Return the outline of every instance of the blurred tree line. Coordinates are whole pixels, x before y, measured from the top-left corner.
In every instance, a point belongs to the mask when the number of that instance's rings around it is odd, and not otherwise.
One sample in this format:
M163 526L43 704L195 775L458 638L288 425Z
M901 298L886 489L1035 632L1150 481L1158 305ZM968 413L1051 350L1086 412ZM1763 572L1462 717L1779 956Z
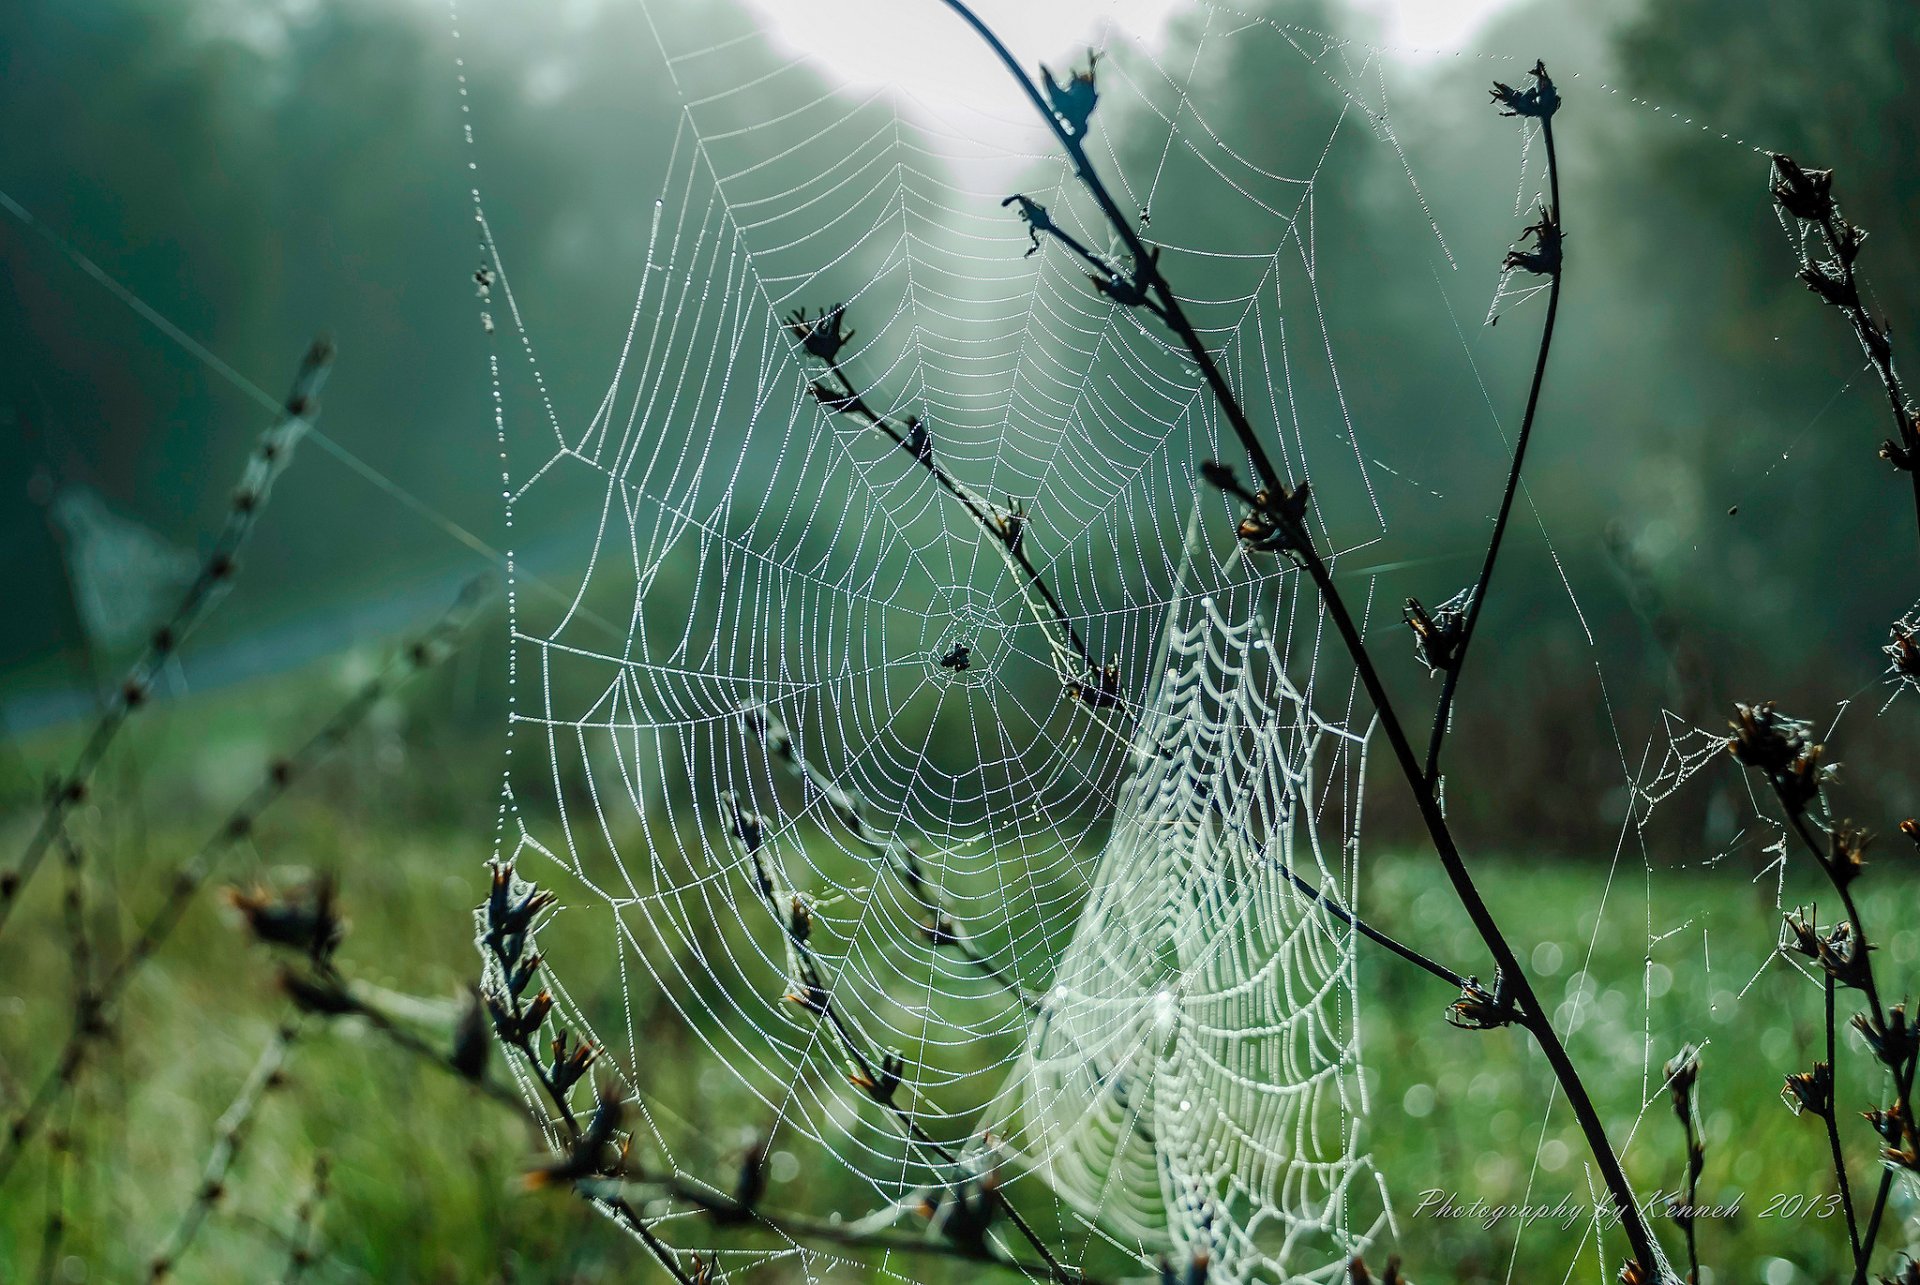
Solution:
M1848 697L1878 706L1879 643L1916 597L1915 543L1902 486L1874 456L1884 416L1849 335L1791 280L1792 256L1765 199L1766 159L1720 132L1837 168L1845 209L1872 232L1867 273L1898 340L1920 314L1916 119L1906 89L1920 58L1920 10L1902 0L1859 0L1841 17L1805 0L1684 0L1663 4L1521 5L1476 37L1474 51L1547 59L1567 91L1568 293L1529 483L1553 549L1525 521L1497 585L1462 715L1463 762L1497 765L1450 794L1476 840L1583 850L1609 845L1623 805L1621 757L1636 765L1662 705L1709 726L1730 699L1777 696L1815 714ZM220 0L19 0L0 13L0 188L173 321L273 394L313 329L331 326L343 352L322 429L479 540L503 544L486 347L471 298L478 255L453 58L464 59L496 232L522 278L544 369L568 423L590 414L626 322L675 100L639 6L466 5L458 42L442 6ZM1368 448L1406 480L1380 547L1377 619L1408 593L1436 602L1469 580L1505 465L1492 415L1515 427L1539 310L1481 327L1500 255L1527 219L1513 215L1516 133L1485 107L1485 84L1510 64L1465 55L1396 70L1389 122L1447 241L1442 250L1379 123L1352 117L1317 192L1329 325L1348 370L1347 400ZM79 486L174 543L191 547L224 506L229 476L262 417L246 400L85 276L43 237L0 218L0 484L15 610L0 646L0 680L13 694L76 682L81 628L69 606L53 497ZM220 620L233 633L309 619L313 605L388 598L477 558L456 534L310 446L252 554L247 591ZM1210 72L1208 114L1257 144L1324 115L1340 91L1301 59L1275 70L1227 50ZM1852 788L1908 808L1900 721L1848 723ZM1259 240L1249 207L1183 205L1177 190L1153 217L1187 242ZM693 4L652 6L672 44L746 29L741 15ZM1265 0L1275 18L1367 39L1365 22L1327 3ZM534 571L573 566L579 532L519 531ZM1411 694L1422 680L1408 648L1395 679ZM1174 44L1202 38L1199 12L1180 19ZM1705 795L1685 824L1712 827ZM1149 128L1120 149L1159 148Z

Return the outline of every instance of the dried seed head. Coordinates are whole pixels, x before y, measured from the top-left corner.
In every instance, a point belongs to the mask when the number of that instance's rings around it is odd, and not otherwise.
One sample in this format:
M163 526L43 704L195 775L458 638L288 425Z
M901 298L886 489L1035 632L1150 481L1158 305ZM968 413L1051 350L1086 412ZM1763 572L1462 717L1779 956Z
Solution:
M1776 203L1791 216L1802 221L1821 222L1833 216L1836 211L1832 196L1833 170L1804 169L1789 155L1777 153L1772 156L1774 175L1771 191Z
M1806 1113L1821 1119L1829 1118L1833 1110L1831 1066L1825 1062L1816 1062L1810 1071L1787 1074L1781 1096L1795 1116Z
M1500 115L1545 119L1551 118L1558 109L1561 101L1554 84L1541 61L1537 61L1529 73L1535 83L1522 91L1501 82L1495 82L1491 91L1491 101L1502 108Z
M1447 1022L1461 1029L1476 1030L1489 1030L1511 1025L1519 1016L1511 1002L1504 973L1496 969L1493 988L1489 990L1470 976L1463 985L1461 995L1446 1011Z
M1048 67L1041 66L1042 79L1050 109L1065 133L1072 139L1085 138L1091 116L1098 100L1095 72L1098 56L1097 51L1090 51L1086 70L1072 70L1065 84L1058 83Z
M806 352L831 366L837 364L840 353L853 336L854 332L843 327L846 305L840 302L830 309L823 309L817 316L809 318L804 308L797 310L786 319L785 328L799 341Z

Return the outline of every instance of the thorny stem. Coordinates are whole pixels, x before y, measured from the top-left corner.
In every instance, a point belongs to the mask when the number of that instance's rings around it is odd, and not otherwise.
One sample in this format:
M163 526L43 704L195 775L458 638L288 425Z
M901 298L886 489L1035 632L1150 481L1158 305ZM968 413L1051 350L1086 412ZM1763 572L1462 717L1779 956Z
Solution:
M191 632L224 596L237 572L239 554L246 545L274 483L291 458L292 452L319 414L317 398L330 371L334 353L331 341L323 337L312 344L303 361L284 406L284 416L260 437L244 468L218 539L175 611L152 637L145 652L129 670L90 733L71 769L52 785L40 823L13 868L0 874L0 931L58 835L67 813L83 798L94 771L130 717L153 696L153 686Z
M741 714L742 725L759 741L765 753L784 762L789 771L807 784L859 841L893 869L919 907L933 918L921 927L924 936L935 946L950 946L985 977L1031 1012L1040 1010L1039 1002L1006 970L976 945L942 898L940 891L930 885L919 851L911 840L879 833L867 819L869 805L859 794L839 784L801 754L790 730L765 706L752 706Z
M1846 911L1851 935L1850 947L1861 961L1860 975L1875 1025L1886 1030L1886 1019L1875 980L1869 944L1855 898L1845 880L1829 861L1829 845L1822 845L1803 811L1782 793L1778 780L1772 776L1777 797L1792 827L1839 895ZM1856 1234L1854 1219L1848 1218L1855 1259L1854 1285L1864 1285L1894 1176L1892 1166L1883 1166L1875 1204L1863 1234ZM1896 1088L1895 1109L1909 1110L1916 1066L1920 1064L1920 1055L1907 1051L1904 1066L1893 1067ZM1827 973L1828 1065L1835 1067L1834 1004L1835 978ZM1834 1159L1845 1202L1850 1206L1844 1164L1834 1135ZM1830 1132L1838 1126L1830 1121Z
M1896 1172L1891 1166L1883 1166L1874 1204L1862 1241L1861 1254L1856 1263L1854 1285L1864 1285L1868 1266L1882 1222ZM1906 1110L1912 1099L1916 1069L1920 1067L1920 1055L1910 1055L1903 1069L1896 1077L1896 1106Z
M1471 593L1462 634L1451 665L1447 667L1440 699L1436 707L1424 772L1431 786L1438 788L1442 745L1450 729L1452 710L1461 672L1485 601L1522 477L1522 469L1535 420L1554 335L1563 273L1557 269L1550 275L1547 307L1523 419L1520 426L1501 503L1480 574ZM1541 129L1546 151L1550 204L1543 217L1555 229L1554 236L1562 235L1559 179L1551 115L1541 118Z
M1438 856L1460 902L1495 961L1517 1007L1516 1021L1534 1036L1578 1120L1642 1272L1650 1279L1663 1261L1593 1101L1511 947L1467 870L1434 791L1365 645L1364 640L1303 520L1281 508L1290 548L1314 584L1350 656L1413 795ZM1093 168L1080 141L1063 124L1003 42L960 0L943 1L993 49L1071 158L1076 173L1128 250L1139 285L1158 300L1158 313L1179 338L1209 386L1265 487L1276 497L1290 494L1215 360L1186 317L1177 297L1133 227Z
M1040 596L1040 604L1029 603L1042 624L1058 630L1082 672L1063 676L1067 681L1099 683L1102 672L1050 585L1026 552L1022 519L1009 515L1004 523L992 504L954 476L939 463L930 445L918 452L910 448L910 436L888 416L872 408L837 359L828 364L828 378L838 382L839 388L822 381L814 385L815 396L830 412L851 415L890 439L896 446L908 452L951 497L958 501L971 520L987 535L1008 565L1024 578L1027 588Z
M769 859L760 851L767 840L757 817L746 815L736 800L729 799L731 831L752 864L755 888L784 935L796 965L801 995L790 997L813 1015L834 1039L858 1076L857 1084L875 1104L886 1110L908 1142L947 1168L964 1171L967 1167L957 1154L926 1132L898 1097L903 1086L895 1076L891 1082L834 1003L826 974L809 943L810 929L792 901L782 906L782 897L798 898L773 880ZM1092 1285L1086 1273L1065 1267L998 1185L982 1185L983 1190L1043 1261L1050 1278L1064 1285Z
M833 1243L853 1247L986 1262L1039 1279L1053 1279L1053 1271L1043 1265L1000 1257L984 1258L953 1242L889 1232L895 1210L884 1211L884 1226L879 1215L852 1221L833 1222L721 1194L717 1189L679 1174L654 1173L627 1156L619 1172L603 1181L643 1189L654 1189L695 1208L718 1227L744 1227L751 1223L796 1241ZM399 1050L461 1080L483 1096L525 1119L525 1102L517 1091L484 1074L477 1078L456 1066L446 1051L425 1040L360 995L338 971L330 971L328 997L336 1016L357 1016ZM600 1199L596 1190L601 1180L588 1179L576 1184L589 1199ZM311 1216L295 1218L300 1227L311 1227ZM312 1233L303 1239L296 1234L296 1244L312 1244ZM324 1195L324 1187L318 1181L315 1188Z
M1825 1117L1825 1126L1851 1249L1856 1265L1862 1262L1860 1233L1856 1217L1849 1178L1838 1130L1838 1112L1830 1102ZM1831 1069L1837 1069L1836 1050L1836 980L1829 973L1825 978L1825 1026L1827 1065Z
M218 1120L214 1141L193 1200L179 1222L149 1261L147 1279L152 1284L169 1279L194 1241L206 1218L226 1193L228 1174L244 1147L254 1115L265 1096L282 1082L282 1068L300 1029L296 1022L281 1026L264 1049L235 1099Z
M511 1013L517 1033L512 1035L495 1024L504 1042L521 1057L528 1070L554 1108L571 1142L578 1146L584 1132L569 1101L569 1089L556 1080L557 1070L548 1068L531 1042L533 1032L524 1028L525 1002L507 981L521 962L511 956L504 938L491 932L485 939L502 983L493 998ZM616 1222L641 1242L653 1258L681 1285L695 1285L693 1280L680 1265L676 1253L622 1196L591 1197L614 1216ZM410 1046L390 1020L378 1025L405 1048Z
M484 582L472 582L436 624L391 659L297 750L272 764L260 782L170 880L167 894L129 947L100 976L51 1069L0 1138L0 1184L4 1183L24 1148L43 1123L50 1107L72 1086L94 1040L105 1032L107 1015L135 973L165 944L227 851L250 836L262 813L339 746L380 701L408 678L441 660L472 618L484 597Z
M281 1285L295 1285L306 1273L318 1257L321 1233L319 1219L330 1189L330 1162L323 1152L315 1158L312 1183L295 1208L292 1229L289 1235L289 1254L287 1266L282 1276Z

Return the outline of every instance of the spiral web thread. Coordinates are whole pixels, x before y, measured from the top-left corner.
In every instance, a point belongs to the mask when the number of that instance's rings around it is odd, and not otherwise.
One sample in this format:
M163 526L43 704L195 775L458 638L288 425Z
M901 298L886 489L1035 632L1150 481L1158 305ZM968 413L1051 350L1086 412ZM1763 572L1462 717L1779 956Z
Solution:
M646 162L660 178L629 326L592 412L571 421L540 372L534 335L476 185L487 328L525 360L492 359L509 526L517 532L594 528L566 601L510 593L512 708L496 855L563 899L541 930L557 1023L608 1046L602 1072L632 1097L635 1156L694 1181L726 1173L748 1130L770 1129L776 1201L781 1161L845 1169L872 1191L871 1209L832 1212L899 1224L989 1171L1076 1264L1206 1251L1219 1281L1334 1279L1381 1224L1385 1194L1356 1143L1362 1109L1351 933L1287 879L1290 868L1345 905L1356 897L1362 737L1348 726L1352 679L1324 661L1324 616L1309 584L1234 547L1236 509L1196 481L1203 461L1238 455L1197 370L1145 318L1099 298L1064 253L1036 252L1000 197L1023 189L1085 243L1109 238L1043 132L1009 93L978 120L926 123L901 91L833 92L745 30L661 56L683 108L672 136ZM1377 55L1324 36L1205 9L1177 67L1117 32L1099 46L1102 104L1090 151L1122 202L1172 206L1147 228L1172 280L1206 274L1188 309L1288 476L1343 507L1343 529L1385 524L1319 295L1315 181L1340 140L1392 141ZM782 318L844 299L856 335L839 360L880 411L922 417L941 465L1003 513L1024 504L1027 543L1093 657L1118 662L1123 700L1111 710L1064 698L1059 639L995 544L906 453L824 408L808 389L819 376ZM1187 89L1252 56L1327 83L1324 119L1276 140L1237 137ZM723 1279L779 1259L817 1279L841 1260L833 1246L798 1242L709 1253ZM893 1051L904 1066L898 1098L933 1145L913 1145L848 1076ZM1181 244L1174 230L1213 201L1259 210L1258 242ZM723 1240L693 1210L651 1207L657 1231L687 1249ZM724 1128L689 1080L730 1083ZM670 1067L651 1043L666 1019L686 1035ZM790 1001L818 981L834 1021ZM785 928L798 905L810 927L804 956ZM916 1259L888 1255L889 1277L919 1280ZM738 842L741 816L755 818L756 851ZM1319 531L1334 563L1353 552Z
M1301 869L1322 893L1352 905L1365 738L1319 718L1276 663L1261 604L1232 591L1181 600L1171 606L1162 670L1136 735L1135 758L1084 910L1008 1091L1015 1105L1003 1127L1007 1137L1036 1151L1051 1185L1075 1206L1144 1243L1171 1242L1180 1260L1205 1252L1222 1279L1337 1278L1376 1227L1352 1218L1355 1205L1383 1216L1385 1188L1367 1189L1371 1169L1356 1148L1355 1122L1365 1112L1355 1010L1353 931L1303 894L1288 872Z

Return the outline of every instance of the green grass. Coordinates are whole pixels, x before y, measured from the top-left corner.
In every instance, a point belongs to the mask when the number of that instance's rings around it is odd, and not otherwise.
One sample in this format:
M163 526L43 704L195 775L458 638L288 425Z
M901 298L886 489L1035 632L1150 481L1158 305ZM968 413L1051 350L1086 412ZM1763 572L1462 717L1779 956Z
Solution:
M1660 1065L1688 1039L1705 1044L1701 1094L1708 1152L1703 1204L1739 1203L1737 1216L1702 1223L1701 1250L1717 1281L1826 1281L1842 1274L1845 1236L1836 1218L1763 1216L1776 1197L1825 1196L1833 1186L1819 1123L1790 1115L1778 1098L1782 1074L1810 1063L1821 1038L1819 989L1768 956L1777 928L1772 878L1728 868L1648 875L1637 854L1610 875L1606 865L1488 859L1475 868L1548 999L1579 996L1581 1019L1569 1041L1643 1190L1674 1186L1682 1171L1680 1131L1659 1088ZM641 1252L575 1200L523 1191L517 1177L534 1144L525 1121L352 1022L310 1026L295 1043L284 1084L266 1097L228 1186L176 1278L211 1282L277 1280L289 1259L284 1232L322 1154L332 1162L321 1262L305 1279L322 1282L655 1279ZM1415 1280L1612 1280L1622 1243L1613 1235L1605 1264L1554 1225L1515 1231L1418 1211L1427 1188L1495 1206L1586 1199L1585 1151L1541 1061L1516 1031L1459 1032L1442 1021L1447 988L1369 949L1361 959L1370 1114L1364 1140L1394 1192L1401 1251ZM72 1161L56 1280L134 1280L191 1202L219 1118L287 1009L268 952L248 942L217 898L203 896L122 1005L123 1019L85 1076L77 1107L48 1121ZM279 878L286 866L337 870L352 930L341 958L364 982L430 1000L417 1029L442 1043L476 963L467 911L481 896L489 833L485 812L446 804L487 798L492 766L480 755L396 724L362 733L336 766L274 812L227 870L233 878ZM333 698L320 691L238 717L223 706L192 725L175 715L137 743L146 781L109 780L98 797L123 800L78 819L94 859L93 890L99 948L111 951L267 753L257 726L303 727ZM58 905L62 871L50 862L0 941L0 1100L9 1115L49 1065L71 1019L68 940ZM713 1127L688 1153L709 1158L721 1183L754 1111L722 1073L692 1084L698 1049L665 1007L640 1015L646 1079ZM1361 907L1378 924L1469 972L1481 958L1434 862L1406 855L1372 860ZM63 1151L39 1143L0 1191L0 1280L34 1279ZM770 1200L816 1209L869 1207L849 1179L811 1172L778 1180ZM1911 921L1912 880L1891 855L1866 880L1868 923ZM1917 970L1914 934L1888 938L1879 964L1898 995ZM1877 1092L1852 1042L1841 1054L1841 1101L1865 1107ZM1843 1122L1862 1204L1871 1198L1867 1126L1852 1114ZM10 857L34 813L25 800L0 832ZM1912 1206L1901 1203L1887 1244L1904 1245ZM709 1231L679 1222L668 1234L697 1245ZM791 1264L749 1279L805 1279ZM828 1278L855 1281L872 1273L843 1265ZM1788 902L1816 890L1790 876Z

